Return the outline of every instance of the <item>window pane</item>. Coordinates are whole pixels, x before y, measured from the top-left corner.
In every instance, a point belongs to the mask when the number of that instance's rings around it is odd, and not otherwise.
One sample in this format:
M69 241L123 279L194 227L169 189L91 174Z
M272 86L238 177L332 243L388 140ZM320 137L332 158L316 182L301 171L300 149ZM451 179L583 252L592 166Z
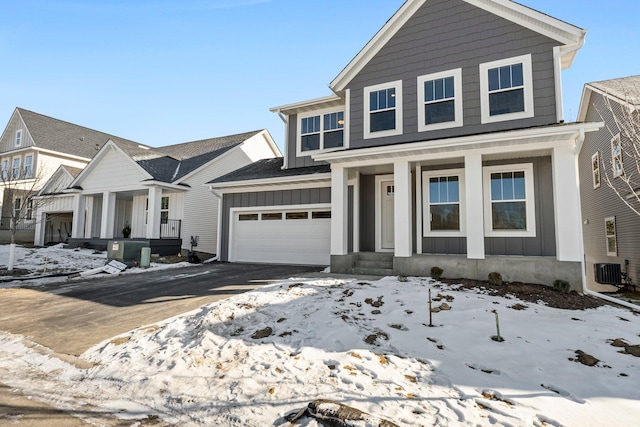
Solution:
M500 89L504 89L512 87L511 80L511 67L509 66L503 66L505 67L500 67L499 71L499 75L500 83L499 82Z
M491 200L503 200L502 189L502 173L491 173Z
M429 199L430 203L436 203L440 202L439 182L439 178L430 178L429 187Z
M494 91L500 89L499 75L497 67L496 69L492 69L488 70L489 86L489 91Z
M317 212L312 212L312 218L315 219L330 219L331 217L331 211L315 211Z
M430 227L432 231L445 230L460 230L460 225L459 204L448 204L446 205L434 205L430 206L431 220L431 225Z
M448 177L448 201L451 202L459 202L459 180L457 176L452 176L454 177Z
M169 197L162 197L161 200L161 209L168 209L169 205Z
M523 171L519 172L513 172L514 186L514 199L526 199L526 194L525 177Z
M492 116L524 111L524 89L520 88L514 90L489 94L490 114Z
M341 112L337 113L337 120L338 128L342 129L343 127L344 129L344 112Z
M387 89L387 92L388 99L387 102L388 108L395 108L396 106L395 99L395 95L396 93L395 88Z
M396 121L395 110L383 111L385 112L372 113L370 117L370 132L374 132L387 130L391 130L396 128Z
M433 80L431 80L425 82L425 102L433 101L434 99L434 84Z
M258 219L258 214L240 214L239 217L239 221L257 221Z
M263 213L262 216L262 220L281 220L282 218L282 213L278 212L280 213Z
M306 151L317 150L320 148L320 134L311 134L313 135L301 136L301 147L302 151Z
M378 104L378 92L374 92L376 91L370 93L370 111L375 111L379 109Z
M454 78L452 77L446 77L448 78L444 79L445 85L445 98L453 98L454 96Z
M378 96L378 108L381 109L386 109L388 105L388 102L386 90L382 90L377 92Z
M328 148L343 147L343 130L338 130L336 131L332 131L324 134L324 148Z
M502 173L502 193L503 195L502 200L514 200L514 190L513 173L508 172L506 173Z
M425 104L425 123L426 125L446 122L455 121L455 105L453 100L449 101L445 101L437 103L429 104Z
M303 219L307 219L308 217L308 212L290 212L286 213L286 219L288 220Z
M496 202L492 204L492 224L494 230L526 230L526 202Z
M522 63L518 63L520 64L515 64L511 66L511 71L512 87L523 86L524 83L523 78L523 67Z
M444 79L438 79L434 81L435 91L435 99L439 100L444 98Z

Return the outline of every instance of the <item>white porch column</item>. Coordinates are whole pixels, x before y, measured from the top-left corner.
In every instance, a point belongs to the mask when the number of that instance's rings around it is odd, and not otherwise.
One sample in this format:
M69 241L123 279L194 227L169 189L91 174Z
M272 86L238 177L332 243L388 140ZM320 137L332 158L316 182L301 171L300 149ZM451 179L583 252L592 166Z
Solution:
M72 238L85 238L85 229L86 207L86 196L79 194L74 194L73 207L72 232Z
M160 231L161 215L160 213L161 207L162 189L157 187L150 187L148 191L148 213L147 222L146 239L158 239L160 236Z
M583 260L580 245L580 237L582 230L582 225L578 219L581 218L578 179L577 158L574 152L574 148L570 146L554 147L552 155L552 161L554 196L554 209L556 240L556 256L558 261L570 261L579 262Z
M95 197L89 195L86 199L86 208L85 223L83 232L85 237L88 238L93 237L94 223L95 198Z
M359 252L360 234L360 206L359 202L360 198L360 172L357 171L355 181L353 185L353 238L353 252Z
M114 236L115 206L116 198L116 193L105 191L102 198L101 227L100 238L105 239L112 239Z
M465 156L465 200L467 255L467 259L485 259L484 231L483 181L482 160L482 156L478 154Z
M348 229L347 225L348 219L348 170L341 166L331 165L331 255L346 255L348 252Z
M395 189L394 196L394 235L395 257L412 257L412 217L411 202L412 198L411 183L411 169L408 161L394 161L394 185Z

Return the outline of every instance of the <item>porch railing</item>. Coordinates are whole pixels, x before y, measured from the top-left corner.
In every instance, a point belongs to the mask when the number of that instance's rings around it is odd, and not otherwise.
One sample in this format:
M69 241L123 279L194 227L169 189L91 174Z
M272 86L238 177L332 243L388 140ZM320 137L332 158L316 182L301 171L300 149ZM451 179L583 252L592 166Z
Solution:
M168 219L160 224L160 239L177 238L181 238L181 220Z

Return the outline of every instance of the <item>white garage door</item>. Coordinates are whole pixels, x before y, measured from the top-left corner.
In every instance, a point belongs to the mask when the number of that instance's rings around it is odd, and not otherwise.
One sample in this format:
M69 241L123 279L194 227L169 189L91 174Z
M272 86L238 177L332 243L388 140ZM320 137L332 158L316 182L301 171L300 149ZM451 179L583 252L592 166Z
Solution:
M231 261L297 264L306 265L330 265L330 238L331 216L330 207L325 208L305 209L296 208L264 211L237 211L233 213L233 225L230 248L231 254Z

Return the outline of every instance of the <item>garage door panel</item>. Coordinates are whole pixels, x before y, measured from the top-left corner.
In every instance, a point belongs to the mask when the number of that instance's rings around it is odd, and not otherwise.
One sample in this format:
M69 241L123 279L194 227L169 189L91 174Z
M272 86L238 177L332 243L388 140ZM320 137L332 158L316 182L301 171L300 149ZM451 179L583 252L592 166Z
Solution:
M320 265L330 265L330 219L326 218L318 219L288 219L274 220L239 220L241 212L234 215L234 229L231 243L232 247L233 261Z

